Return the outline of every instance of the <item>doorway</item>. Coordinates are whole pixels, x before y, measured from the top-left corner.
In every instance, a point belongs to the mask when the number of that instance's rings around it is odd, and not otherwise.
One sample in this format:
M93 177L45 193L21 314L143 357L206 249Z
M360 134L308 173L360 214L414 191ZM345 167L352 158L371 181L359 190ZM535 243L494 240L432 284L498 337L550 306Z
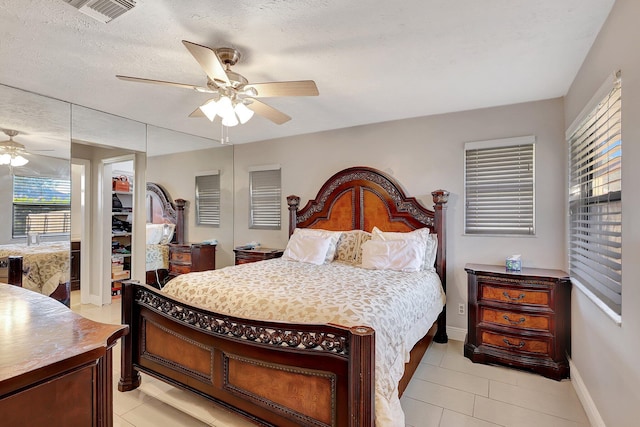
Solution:
M90 277L91 243L91 201L89 188L91 188L91 162L86 159L82 159L72 158L71 163L72 174L71 225L72 270L76 268L75 276L73 270L71 276L77 280L80 291L81 304L95 303L99 301L92 301L89 284L91 279Z

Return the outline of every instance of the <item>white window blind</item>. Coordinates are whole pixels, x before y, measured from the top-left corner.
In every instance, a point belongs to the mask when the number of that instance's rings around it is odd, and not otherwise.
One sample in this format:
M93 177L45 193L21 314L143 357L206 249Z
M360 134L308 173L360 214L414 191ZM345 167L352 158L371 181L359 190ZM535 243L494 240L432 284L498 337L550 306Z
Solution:
M535 231L534 222L534 136L487 141L480 141L465 144L465 234L502 235L533 235Z
M255 229L281 229L281 173L280 169L272 169L270 170L258 170L250 171L250 222L249 227Z
M220 227L220 177L218 173L212 174L196 176L196 217L198 225L207 225L216 227Z
M29 231L44 234L70 233L70 180L44 177L13 176L13 195L12 234L13 238L25 237Z
M570 170L569 185L569 212L570 216L569 231L569 265L571 277L589 290L603 303L617 314L621 315L622 269L621 253L622 247L622 214L621 171L622 149L621 126L621 82L618 75L613 84L608 83L607 92L597 105L578 121L578 126L568 134Z

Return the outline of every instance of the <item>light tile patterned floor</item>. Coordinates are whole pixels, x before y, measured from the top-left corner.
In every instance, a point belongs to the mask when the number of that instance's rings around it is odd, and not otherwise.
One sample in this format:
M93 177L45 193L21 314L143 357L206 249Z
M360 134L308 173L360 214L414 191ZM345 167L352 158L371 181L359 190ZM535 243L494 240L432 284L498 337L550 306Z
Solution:
M475 364L463 357L463 343L458 341L451 341L447 344L432 344L428 350L401 400L408 427L490 427L494 426L517 427L589 427L585 413L569 380L558 382L536 375L508 368ZM120 344L114 348L114 426L156 427L189 426L244 427L253 425L210 404L207 400L175 388L145 375L139 389L125 393L118 392L116 386L119 376L119 362ZM112 304L101 307L79 304L79 292L72 292L72 309L80 314L93 320L108 323L120 323L120 300L115 298Z

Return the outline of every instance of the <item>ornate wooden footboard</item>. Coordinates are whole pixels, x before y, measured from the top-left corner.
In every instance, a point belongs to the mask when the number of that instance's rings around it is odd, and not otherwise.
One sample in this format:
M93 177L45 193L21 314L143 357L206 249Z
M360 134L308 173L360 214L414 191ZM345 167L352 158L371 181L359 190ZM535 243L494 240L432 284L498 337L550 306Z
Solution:
M259 425L276 426L340 426L361 427L374 426L375 332L368 326L348 328L332 325L319 325L267 322L224 316L192 306L172 298L149 286L124 282L121 320L131 328L122 345L122 370L118 387L120 391L132 390L140 385L140 371L198 394L243 416ZM434 210L425 209L415 198L406 196L400 186L386 174L367 167L355 167L336 173L322 187L316 198L299 210L299 197L289 196L290 235L296 227L322 228L332 230L371 230L374 225L386 231L410 231L427 226L439 238L435 266L444 288L446 281L446 257L445 212L448 193L442 190L433 192ZM444 309L436 324L414 349L398 389L401 394L435 333L435 342L447 342Z
M140 383L139 371L148 373L165 381L197 393L237 412L260 425L287 426L373 426L374 348L374 331L367 327L344 328L331 325L316 325L253 321L225 316L199 309L169 298L148 286L125 281L123 295L123 323L129 324L131 333L124 337L122 353L122 371L118 387L121 392L136 388Z

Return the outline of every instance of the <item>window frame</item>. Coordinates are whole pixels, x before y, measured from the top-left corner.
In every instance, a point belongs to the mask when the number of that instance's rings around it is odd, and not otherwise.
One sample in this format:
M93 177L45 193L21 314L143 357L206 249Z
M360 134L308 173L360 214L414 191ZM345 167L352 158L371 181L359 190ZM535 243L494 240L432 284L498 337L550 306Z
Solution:
M282 180L281 169L279 165L265 165L267 166L249 167L249 229L276 230L281 230L282 226ZM275 194L264 194L260 195L256 194L255 186L261 184L267 186L273 184L277 179L277 185L270 190L267 190L267 193L271 192ZM261 181L256 180L261 176ZM258 216L262 218L258 222Z
M43 236L63 236L70 235L71 190L71 180L57 177L39 176L29 176L16 174L12 176L12 211L11 216L12 224L12 239L27 238L29 232L28 217L29 213L40 214L45 214L44 224L43 222L44 231L37 233ZM68 202L62 203L55 203L53 199L46 202L37 203L32 200L16 201L16 185L26 188L31 186L40 189L50 187L45 185L45 181L54 181L67 186L68 193ZM62 223L58 225L56 231L48 232L47 212L66 212L62 216ZM36 212L22 213L30 207ZM44 199L45 193L40 193L38 199ZM17 183L16 180L21 181L36 181L32 182ZM35 197L35 193L28 196ZM25 225L20 225L21 221ZM22 220L18 216L22 217Z
M567 211L569 219L567 225L567 262L572 283L617 324L621 326L622 318L622 244L623 240L622 221L622 164L623 160L622 115L622 89L621 72L618 71L606 79L566 131L565 135L568 157L567 162L568 180ZM620 190L614 191L608 190L606 194L590 195L575 199L576 191L576 184L573 180L572 147L576 133L597 116L605 101L608 102L617 90L621 91L618 97L614 102L619 102L619 112L613 111L614 115L619 114L619 123L609 123L612 114L607 116L606 129L608 133L612 128L619 127L619 139L613 142L620 142L614 148L619 148L619 182ZM585 217L593 216L606 215L607 230L600 234L619 233L619 242L615 241L613 246L619 246L619 253L616 257L619 261L619 278L616 282L620 290L616 294L621 304L616 304L615 301L605 301L608 297L600 293L599 289L606 285L598 282L595 286L592 278L580 277L575 271L584 263L580 263L573 259L574 244L573 211L577 202L581 202L578 207L585 207L615 209L604 214L600 212L590 213ZM596 137L591 143L596 145L596 150L589 158L589 162L604 158L596 151L599 147L603 153L608 153L609 149L602 149L601 139ZM581 187L589 183L585 190L592 191L599 181L593 179L579 183ZM582 234L592 241L594 233ZM616 221L610 221L615 214L620 218ZM606 238L607 242L603 247L612 247ZM603 269L602 263L598 263L598 269ZM606 264L611 268L612 263L607 260ZM600 251L595 250L593 255L599 255ZM613 107L607 106L607 113ZM618 226L618 232L611 228ZM607 136L606 141L610 140L612 136ZM610 172L607 168L607 179ZM607 148L611 142L606 142ZM613 181L607 180L607 185ZM603 226L596 223L595 226ZM596 246L601 247L600 242Z
M534 135L491 140L467 142L464 146L464 200L463 223L464 235L469 236L500 237L532 237L536 236L535 169L536 139ZM480 187L481 175L491 173L498 165L500 158L499 154L490 155L496 160L493 164L486 163L483 168L477 167L472 170L469 163L469 157L472 152L488 155L491 151L495 153L502 149L504 153L503 160L508 160L513 164L514 158L509 152L531 151L530 158L530 166L527 173L518 173L516 168L506 171L510 175L511 189L516 188L519 194L506 197L521 200L518 204L518 214L512 213L513 209L505 207L501 208L499 198L486 192L476 192L472 197L470 190L474 185L470 176L475 175L475 185ZM514 227L500 227L496 225L483 227L480 226L482 213L496 215L501 215L514 221ZM493 206L486 208L478 207L483 203L486 205L492 202ZM531 208L526 209L523 220L521 213L529 203ZM477 206L476 211L472 216L472 206ZM525 146L524 150L514 148ZM495 176L491 181L498 182Z
M219 170L214 171L202 172L195 175L195 191L196 223L198 225L209 226L219 228L221 224L221 197L220 174ZM201 187L205 186L210 183L212 187L203 188L201 192ZM213 193L211 194L200 194L203 193ZM207 179L212 182L207 183Z

